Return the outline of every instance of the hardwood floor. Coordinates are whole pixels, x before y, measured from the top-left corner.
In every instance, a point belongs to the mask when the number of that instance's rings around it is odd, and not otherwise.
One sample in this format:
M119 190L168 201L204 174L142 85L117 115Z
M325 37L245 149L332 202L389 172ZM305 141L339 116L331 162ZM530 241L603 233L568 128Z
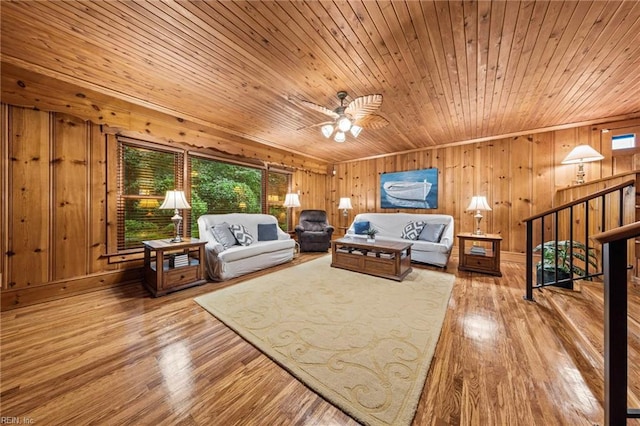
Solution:
M153 299L141 285L128 285L1 313L1 416L32 419L34 424L59 425L77 424L266 425L353 425L357 423L311 391L196 304L193 297L245 280L251 276L221 284L212 283ZM524 266L503 261L501 278L459 271L454 257L447 271L457 275L445 322L413 425L602 425L602 371L596 371L568 345L572 338L548 300L553 291L535 292L537 303L524 302ZM314 259L318 255L302 254L292 264Z

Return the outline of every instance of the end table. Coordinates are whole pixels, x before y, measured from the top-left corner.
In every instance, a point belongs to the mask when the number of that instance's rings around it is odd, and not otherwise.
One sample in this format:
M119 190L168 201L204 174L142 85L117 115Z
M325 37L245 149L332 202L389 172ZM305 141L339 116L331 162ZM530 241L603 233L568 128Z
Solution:
M458 269L464 271L470 271L484 273L497 276L502 276L500 268L500 245L503 238L498 234L485 234L461 233L457 235L459 242L459 262ZM472 245L466 244L471 241Z
M143 241L144 249L144 284L154 296L159 296L189 287L206 283L204 264L206 240L200 240L193 238L186 238L181 242L173 243L166 239ZM152 252L156 253L152 259Z

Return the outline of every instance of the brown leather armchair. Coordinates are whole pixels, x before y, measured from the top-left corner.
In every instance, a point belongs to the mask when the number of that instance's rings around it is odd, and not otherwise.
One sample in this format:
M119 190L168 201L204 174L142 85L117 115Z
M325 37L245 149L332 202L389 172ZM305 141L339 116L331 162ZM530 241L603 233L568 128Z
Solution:
M295 228L296 233L301 252L327 251L330 247L330 243L334 229L327 221L326 211L322 210L302 210L299 217L299 223Z

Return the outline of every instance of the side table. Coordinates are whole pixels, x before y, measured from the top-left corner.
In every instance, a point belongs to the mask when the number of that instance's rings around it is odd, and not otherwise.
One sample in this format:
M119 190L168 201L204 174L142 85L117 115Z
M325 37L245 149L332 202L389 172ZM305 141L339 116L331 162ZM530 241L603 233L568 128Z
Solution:
M503 238L498 234L485 234L479 235L471 233L460 233L457 235L459 242L459 262L458 269L464 271L470 271L484 273L497 276L502 276L500 268L500 245ZM471 241L472 245L466 244Z
M182 242L172 243L167 239L143 241L144 249L144 283L148 290L156 297L189 287L206 283L204 264L206 241L193 238L185 238Z

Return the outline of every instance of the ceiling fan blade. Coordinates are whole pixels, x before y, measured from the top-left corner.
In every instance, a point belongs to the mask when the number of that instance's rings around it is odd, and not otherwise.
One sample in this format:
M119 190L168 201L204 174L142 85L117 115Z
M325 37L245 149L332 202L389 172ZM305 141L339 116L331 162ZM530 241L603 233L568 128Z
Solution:
M334 124L334 122L332 121L325 121L327 122L323 122L310 125L306 126L296 129L297 131L306 129L311 128L318 127L322 126L326 124Z
M327 115L335 119L336 119L340 116L337 113L325 107L307 101L301 100L303 101L299 101L302 105L306 107L322 113Z
M371 114L381 107L383 98L381 94L373 94L356 98L351 102L349 104L345 110L346 114L351 116L354 120L358 121L365 116Z
M366 115L361 118L356 120L354 124L366 129L370 129L375 130L380 129L388 125L389 121L383 117L375 114Z

